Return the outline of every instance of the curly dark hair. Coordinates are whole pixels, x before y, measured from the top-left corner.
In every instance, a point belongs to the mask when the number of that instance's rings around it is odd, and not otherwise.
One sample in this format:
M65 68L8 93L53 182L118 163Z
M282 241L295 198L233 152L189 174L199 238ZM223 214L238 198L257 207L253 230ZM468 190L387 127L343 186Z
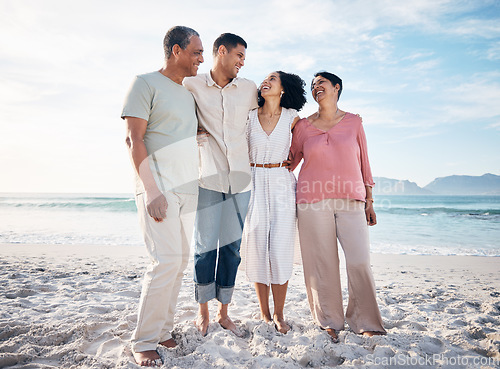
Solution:
M286 108L291 108L300 111L306 103L306 98L305 83L298 75L281 71L276 71L279 75L279 76L284 92L280 102L280 106ZM258 95L258 103L259 107L263 107L265 100L261 95L259 90Z

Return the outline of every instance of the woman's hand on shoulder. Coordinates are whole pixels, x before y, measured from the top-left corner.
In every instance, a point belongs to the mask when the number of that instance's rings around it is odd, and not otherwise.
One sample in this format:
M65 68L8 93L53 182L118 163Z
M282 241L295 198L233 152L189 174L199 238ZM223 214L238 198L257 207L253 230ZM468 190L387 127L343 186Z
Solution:
M208 138L210 135L206 129L200 126L198 126L196 139L198 144L198 146L203 146L204 143L208 141Z
M296 116L293 121L291 125L291 130L293 130L293 127L294 129L296 123L301 119L300 116Z
M309 122L310 123L314 122L317 118L318 120L318 112L316 112L306 118Z

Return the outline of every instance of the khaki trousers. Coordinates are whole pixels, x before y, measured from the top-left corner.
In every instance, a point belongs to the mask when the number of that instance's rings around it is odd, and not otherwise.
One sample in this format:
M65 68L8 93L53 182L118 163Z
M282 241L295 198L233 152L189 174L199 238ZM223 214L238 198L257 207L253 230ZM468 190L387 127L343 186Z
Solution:
M140 223L142 229L147 251L151 261L144 276L143 285L139 305L137 326L131 338L133 352L139 352L156 349L158 343L170 339L173 326L176 305L184 270L188 262L190 250L190 242L192 237L197 204L197 195L165 192L168 205L165 219L161 223L157 223L148 214L145 205L144 194L136 195L136 202Z
M345 199L327 199L316 203L297 205L298 225L306 288L311 311L316 322L323 328L343 329L345 320L356 334L366 331L385 332L376 299L375 286L370 265L369 237L368 230L364 209L364 202ZM349 301L344 319L341 288L337 239L339 240L345 255L348 281Z

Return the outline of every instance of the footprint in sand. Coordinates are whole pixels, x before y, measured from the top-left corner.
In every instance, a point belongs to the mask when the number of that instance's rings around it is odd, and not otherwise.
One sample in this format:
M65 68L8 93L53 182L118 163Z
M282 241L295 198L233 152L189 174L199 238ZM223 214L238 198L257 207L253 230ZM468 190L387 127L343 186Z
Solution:
M9 299L24 298L37 294L38 293L33 290L29 289L22 289L12 292L7 292L5 295L5 297Z
M455 327L463 327L468 325L468 323L462 320L458 319L454 321L450 324L450 326Z
M7 324L8 325L0 325L0 339L1 341L5 341L12 337L21 335L25 334L30 330L30 326L15 326L16 322L12 322L11 325Z
M388 305L397 304L395 303L399 302L390 296L385 296L384 299L386 304Z
M464 313L464 310L459 308L449 308L445 310L446 313L451 314L459 314Z
M483 313L485 313L489 315L498 316L500 315L500 302L496 302L498 303L491 304L485 303L483 304L481 309Z
M384 317L393 320L402 320L408 314L403 309L396 307L394 307L385 312Z
M272 340L273 337L276 336L276 331L273 325L269 323L261 322L260 324L256 325L252 332L253 337L260 337L264 338L268 340Z
M477 323L484 324L491 323L495 326L499 326L500 324L496 319L488 315L480 315L476 320Z
M8 367L9 366L13 366L19 363L21 363L28 360L30 356L19 354L7 354L9 353L1 355L0 358L0 368Z
M395 356L395 352L389 347L385 346L376 346L373 352L373 356L376 357L393 357Z
M426 328L418 323L414 322L405 321L401 321L399 322L395 322L393 327L404 328L415 331L427 331L427 328Z
M327 352L321 359L320 362L320 367L335 367L340 365L344 363L345 359L344 357L340 356L336 356L335 354Z
M481 304L479 302L475 301L466 301L466 302L468 305L477 309L480 308Z
M469 327L471 328L467 329L467 333L470 338L477 340L482 340L486 338L486 335L482 329L478 327Z
M437 338L431 337L424 337L422 342L420 342L418 346L421 350L427 354L431 355L440 353L443 349L444 345L442 341Z

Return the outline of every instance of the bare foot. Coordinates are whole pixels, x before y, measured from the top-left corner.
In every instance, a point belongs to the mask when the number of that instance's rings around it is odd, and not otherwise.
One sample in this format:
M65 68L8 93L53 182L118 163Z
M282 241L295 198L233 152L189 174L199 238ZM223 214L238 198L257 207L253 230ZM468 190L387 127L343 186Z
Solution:
M290 326L288 325L282 317L277 317L279 316L274 315L273 320L274 321L276 330L280 332L281 333L285 334L290 330Z
M202 336L206 336L207 334L209 323L209 318L202 315L198 315L196 322L195 320L194 323L195 325L202 335Z
M174 339L172 338L171 338L167 340L162 342L159 342L159 344L167 348L173 348L177 346L177 345Z
M384 335L384 333L383 332L373 331L366 331L362 333L364 335L362 336L372 337L376 335Z
M271 317L270 316L270 315L261 314L261 318L264 322L269 323L273 322L272 321Z
M236 326L232 320L228 317L227 316L223 318L221 315L217 315L218 323L225 329L226 329L234 333L237 337L242 337L242 333L240 331Z
M162 365L162 361L157 351L153 350L147 350L149 351L138 352L134 352L133 355L135 360L138 365L148 367L159 367Z
M340 342L339 341L338 337L334 329L328 328L327 327L326 331L331 337L333 342L336 343Z

